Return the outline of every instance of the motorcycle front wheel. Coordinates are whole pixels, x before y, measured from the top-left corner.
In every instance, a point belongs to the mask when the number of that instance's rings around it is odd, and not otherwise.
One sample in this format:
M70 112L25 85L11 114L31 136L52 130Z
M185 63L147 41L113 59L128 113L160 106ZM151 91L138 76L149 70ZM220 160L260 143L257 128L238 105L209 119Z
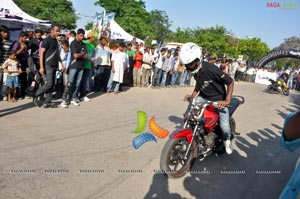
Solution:
M287 96L289 95L289 89L284 89L283 92L284 95Z
M178 178L183 176L188 172L192 165L195 158L196 158L197 154L197 146L195 141L193 141L189 150L187 157L185 159L184 157L188 148L189 143L188 143L186 137L181 138L169 139L166 143L162 151L160 161L160 167L162 172L173 178Z

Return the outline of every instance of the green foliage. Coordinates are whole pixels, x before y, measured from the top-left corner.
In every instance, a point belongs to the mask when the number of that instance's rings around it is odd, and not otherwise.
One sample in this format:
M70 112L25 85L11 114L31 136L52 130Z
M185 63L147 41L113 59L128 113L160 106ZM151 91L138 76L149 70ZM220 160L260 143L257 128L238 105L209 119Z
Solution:
M75 13L75 11L73 7L72 1L66 0L32 0L28 1L20 0L14 0L15 3L24 11L30 15L37 18L45 20L49 20L53 22L59 23L63 28L70 29L74 29L76 26L76 21L78 18Z
M93 27L93 22L88 22L85 26L85 30L91 30Z
M157 40L162 40L162 41L166 40L170 36L172 32L170 31L171 23L169 20L168 16L165 11L155 10L154 10L150 12L150 16L149 21L151 28L154 34L153 37Z
M203 48L203 52L206 53L212 54L219 57L223 56L224 54L228 57L232 57L236 58L240 55L244 55L247 59L253 60L257 60L269 52L268 46L257 38L249 39L241 39L233 37L232 35L226 34L227 32L226 28L222 26L215 26L217 27L203 28L199 28L192 29L188 28L184 30L179 28L174 32L170 38L173 41L181 42L183 43L188 42L192 42L196 43Z

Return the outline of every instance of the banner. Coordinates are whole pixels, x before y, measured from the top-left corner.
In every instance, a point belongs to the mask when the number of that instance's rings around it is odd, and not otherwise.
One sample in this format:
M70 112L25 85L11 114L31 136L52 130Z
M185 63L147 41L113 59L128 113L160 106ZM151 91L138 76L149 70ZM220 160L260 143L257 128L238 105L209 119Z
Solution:
M96 23L94 24L97 29L98 27L98 29L100 33L99 37L104 35L105 36L109 38L111 38L111 26L110 28L111 21L115 20L114 19L115 13L106 13L105 11L102 13L97 15L96 19Z
M263 84L265 85L269 85L270 83L269 79L276 80L277 78L277 74L273 72L264 71L262 70L258 70L256 74L255 83Z

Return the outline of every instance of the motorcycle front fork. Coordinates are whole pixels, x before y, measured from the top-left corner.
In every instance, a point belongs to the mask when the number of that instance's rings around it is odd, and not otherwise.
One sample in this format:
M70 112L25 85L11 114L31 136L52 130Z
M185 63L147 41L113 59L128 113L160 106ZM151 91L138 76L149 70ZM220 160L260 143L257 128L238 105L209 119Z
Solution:
M184 157L185 161L187 159L188 153L190 149L194 139L196 132L198 128L198 124L197 124L194 129L191 141L189 144Z

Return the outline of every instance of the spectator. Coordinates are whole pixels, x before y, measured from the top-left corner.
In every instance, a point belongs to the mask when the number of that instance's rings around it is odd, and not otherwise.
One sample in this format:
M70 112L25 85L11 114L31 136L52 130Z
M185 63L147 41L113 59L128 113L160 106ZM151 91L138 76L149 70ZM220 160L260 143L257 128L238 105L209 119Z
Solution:
M162 70L162 78L160 86L163 87L167 86L168 84L169 86L169 81L168 83L167 79L169 80L170 78L166 78L170 76L169 74L170 70L170 65L171 51L167 51L167 54L163 63Z
M26 74L28 67L28 49L26 44L25 43L28 37L28 35L26 32L22 31L21 31L19 35L19 41L14 44L13 49L15 50L17 57L18 61L20 62L21 66L22 73L19 74L20 88L19 92L16 94L22 99L24 99L26 94L27 82L27 72Z
M6 59L7 60L9 57L9 52L13 49L14 43L14 42L10 40L9 35L9 30L6 26L2 25L0 25L0 37L1 35L0 42L0 65L1 66L2 66ZM0 96L0 100L7 100L7 94L6 79L7 73L5 73L3 69L0 67Z
M295 89L297 85L297 77L298 73L296 70L293 74L293 84L292 89Z
M156 65L159 54L156 49L157 49L157 45L155 44L153 45L152 45L150 54L152 58L152 67L150 79L150 85L153 85L153 81L155 66Z
M31 88L31 91L35 91L35 88L37 88L36 81L33 80L39 80L40 78L40 76L38 72L40 68L39 55L40 46L43 39L42 38L42 31L41 29L37 29L34 31L34 35L33 38L29 40L28 48L30 53L28 59L29 74L28 75L28 83L27 85L32 87L27 87L27 90L25 91L29 91Z
M134 62L133 75L133 86L142 86L141 81L141 68L143 61L143 54L140 50L138 46L137 47L137 48L135 52Z
M2 69L6 71L8 75L7 74L7 79L6 84L8 88L8 102L16 102L16 94L17 90L16 89L19 85L18 75L22 72L20 66L19 62L16 59L16 53L13 51L12 50L9 54L9 58L6 60L2 66ZM11 98L11 93L13 93L12 97Z
M39 106L37 99L44 94L46 94L46 98L43 104L43 107L46 108L52 105L51 103L52 97L52 87L53 89L55 79L56 71L61 60L59 56L59 47L56 38L56 36L60 34L60 26L57 24L52 24L50 29L51 31L50 35L42 42L42 44L40 52L40 69L39 71L41 75L45 77L46 81L46 82L43 86L39 87L35 94L33 98L33 101L36 106Z
M71 32L70 30L69 39L69 46L72 42L73 41L74 41L76 37L76 33L73 29Z
M132 48L132 44L130 42L127 46L126 53L128 56L129 65L129 69L126 76L127 76L128 80L127 79L129 86L133 86L133 70L134 62L135 52Z
M151 74L152 66L152 61L153 63L152 56L150 54L150 48L146 47L146 49L143 57L142 72L142 84L143 86L147 86L151 85L149 83L149 78Z
M254 72L254 68L253 67L249 67L246 72L246 81L248 82L252 82L252 77Z
M165 60L165 56L166 50L167 49L163 48L160 50L160 54L158 56L153 75L153 80L152 84L153 88L159 88L160 86L161 81L162 71L163 64Z
M136 51L138 46L137 42L135 37L134 37L131 42L133 52L134 51Z
M63 81L64 89L67 85L68 79L68 70L70 63L71 56L69 46L69 41L66 39L62 41L60 53L60 57L62 61L62 63L59 63L59 69L60 67L63 73ZM64 65L64 69L63 67Z
M76 38L70 45L70 49L71 57L69 69L68 80L67 86L64 91L62 99L63 99L62 103L61 104L62 107L67 108L69 103L68 102L68 98L72 97L71 103L76 106L80 106L80 101L78 97L78 93L80 88L83 72L84 64L84 62L88 57L87 51L85 46L83 42L85 31L82 29L78 29L77 32Z
M68 74L67 74L71 56L70 54L69 45L68 39L67 41L66 39L62 41L60 45L60 58L62 62L59 62L58 72L57 70L56 73L56 78L57 82L56 86L57 94L57 98L60 98L62 95L65 88L67 84L67 80Z
M231 78L234 79L235 79L236 75L236 73L238 66L238 62L235 60L234 60L231 66L232 67L231 70Z
M103 92L107 92L107 84L110 76L111 66L111 62L110 58L111 54L107 46L108 42L107 38L105 37L100 37L99 41L101 41L95 49L95 55L94 64L95 68L94 83L94 89L96 92L100 92L102 88Z
M86 96L89 91L91 91L91 87L92 69L92 63L94 59L94 52L95 46L93 42L93 38L94 36L93 32L89 32L87 36L87 40L84 40L83 43L84 43L87 50L88 55L88 59L84 61L84 68L82 81L81 85L80 98L81 101L87 101L85 102L92 101Z
M178 52L175 52L174 56L171 59L170 64L170 68L171 72L170 70L172 76L170 85L172 86L176 86L176 84L179 74L178 69L179 63L178 56Z
M112 54L112 60L111 58L112 64L112 69L108 85L107 92L107 93L114 92L114 94L116 94L118 93L120 84L123 82L124 71L125 67L125 51L124 53L125 44L121 42L118 47L118 52Z
M293 87L293 83L294 73L294 69L289 75L287 83L287 85L292 91Z

